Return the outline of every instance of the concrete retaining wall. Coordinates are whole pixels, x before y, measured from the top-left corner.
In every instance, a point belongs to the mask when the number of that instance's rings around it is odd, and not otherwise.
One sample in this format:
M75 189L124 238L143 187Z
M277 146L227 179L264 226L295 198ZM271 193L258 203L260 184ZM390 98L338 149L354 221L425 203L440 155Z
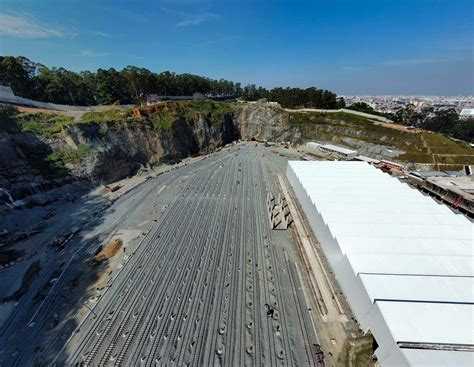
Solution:
M79 106L65 105L45 102L37 101L17 96L13 92L10 87L6 86L0 86L0 103L14 104L19 105L38 108L44 109L64 111L103 111L111 108L111 106ZM120 108L132 107L135 105L121 105Z

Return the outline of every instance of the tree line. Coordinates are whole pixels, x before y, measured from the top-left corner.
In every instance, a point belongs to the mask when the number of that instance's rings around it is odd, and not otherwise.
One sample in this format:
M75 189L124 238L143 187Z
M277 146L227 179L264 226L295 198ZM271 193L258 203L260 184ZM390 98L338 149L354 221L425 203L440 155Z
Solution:
M242 95L244 99L251 100L268 99L266 100L277 102L283 107L288 108L306 108L329 109L337 109L345 107L345 102L343 98L338 98L336 94L330 91L312 87L304 89L298 88L284 88L278 87L268 90L262 87L257 87L253 84L247 85L249 86L244 87Z
M49 68L42 64L34 62L25 57L0 56L0 84L9 85L16 95L40 101L72 105L89 105L121 103L121 104L138 103L146 99L146 95L151 94L185 96L200 93L217 98L238 98L253 101L265 98L280 103L283 107L290 108L302 107L331 109L344 107L344 100L337 97L335 93L325 90L314 88L274 88L270 90L251 84L244 86L240 83L222 79L216 80L201 76L186 73L178 74L168 71L156 73L144 68L129 66L119 71L113 68L105 69L99 69L95 72L87 71L75 72L62 68Z
M418 111L413 104L408 104L406 107L398 110L393 114L393 121L409 126L418 127L427 130L440 133L451 137L473 143L474 141L474 118L461 118L456 110L452 108L440 110L435 110L431 107L424 108Z
M432 107L427 107L417 110L413 104L409 104L392 113L383 113L376 111L369 105L363 102L357 102L347 108L358 111L382 116L386 117L394 122L443 134L453 138L470 142L474 142L474 118L461 118L455 109L450 109L436 110Z

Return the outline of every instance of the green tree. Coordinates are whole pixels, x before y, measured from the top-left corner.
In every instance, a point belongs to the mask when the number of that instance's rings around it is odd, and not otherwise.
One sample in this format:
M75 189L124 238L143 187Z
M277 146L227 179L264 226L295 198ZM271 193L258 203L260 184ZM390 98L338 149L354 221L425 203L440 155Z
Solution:
M10 56L6 56L4 57L0 56L0 81L2 84L11 86L12 89L15 94L21 96L28 98L32 97L32 91L34 90L34 86L27 71L24 67L20 59Z
M370 114L375 114L376 112L371 106L364 102L357 102L352 104L347 108L349 109Z
M131 94L128 88L126 81L119 72L118 72L113 68L106 70L102 69L98 69L96 77L96 91L97 97L99 104L112 104L116 102L127 103L131 101Z
M346 106L345 99L343 97L339 97L337 98L336 99L336 109L346 108Z
M156 74L147 69L128 66L120 71L111 68L107 70L99 69L95 72L85 71L77 73L61 68L48 68L41 64L33 62L24 57L16 57L6 56L0 58L0 83L10 85L16 94L25 97L54 103L79 105L110 104L118 101L122 103L136 103L144 99L147 94L155 93L161 95L191 95L198 92L220 98L240 97L244 99L253 101L263 98L278 102L284 107L339 108L343 105L343 101L332 92L312 87L307 89L295 88L282 88L278 87L271 90L251 84L244 87L239 83L223 79L215 80L200 76L187 73L181 74L166 71Z
M468 118L464 119L458 119L458 121L455 125L453 131L453 137L466 141L473 143L474 141L474 118Z
M444 134L453 136L457 126L459 122L459 116L457 112L453 109L443 110L437 111L433 117L427 119L421 123L421 127L428 130Z

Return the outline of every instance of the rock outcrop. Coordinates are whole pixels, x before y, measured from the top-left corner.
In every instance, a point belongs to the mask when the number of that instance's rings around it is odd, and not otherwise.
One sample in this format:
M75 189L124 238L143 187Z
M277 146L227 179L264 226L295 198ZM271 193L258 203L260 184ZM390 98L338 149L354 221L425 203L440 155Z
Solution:
M35 135L30 133L26 134L19 134L11 135L7 133L0 133L0 205L5 203L10 206L17 200L27 196L32 195L38 192L47 190L55 186L56 178L52 177L49 180L45 178L40 169L33 168L41 161L43 156L52 149L47 144L43 142Z
M370 136L371 132L355 128L341 121L326 121L323 115L308 116L309 122L300 123L294 120L295 116L281 109L257 104L241 104L215 117L205 113L188 115L182 114L166 127L157 128L152 121L153 117L134 120L124 118L123 121L75 123L64 126L61 133L46 137L29 133L14 133L0 132L0 205L32 195L80 179L96 184L113 182L134 173L143 165L177 161L188 156L203 152L210 152L216 148L241 138L248 140L253 139L279 142L286 141L301 143L309 139L348 144L344 139L351 137L362 142L366 137L368 141L379 139L376 135ZM87 147L87 153L68 161L59 168L57 162L51 162L51 153L58 151L77 152L80 146Z
M190 119L179 117L169 129L157 129L148 121L133 122L87 123L79 123L66 126L60 134L47 138L30 133L0 133L0 204L8 205L12 202L37 193L45 191L71 181L82 179L97 184L101 182L106 183L118 180L136 172L143 165L177 161L188 156L202 152L208 152L240 138L240 134L233 121L232 112L212 122L203 115ZM54 166L47 158L54 150L68 149L74 151L81 145L88 147L88 154L77 162L66 163L62 169Z
M243 139L255 139L273 141L289 141L293 143L299 143L303 142L306 133L308 129L304 126L296 126L290 124L290 114L278 108L260 105L248 105L244 104L236 107L234 114L234 123L238 128Z

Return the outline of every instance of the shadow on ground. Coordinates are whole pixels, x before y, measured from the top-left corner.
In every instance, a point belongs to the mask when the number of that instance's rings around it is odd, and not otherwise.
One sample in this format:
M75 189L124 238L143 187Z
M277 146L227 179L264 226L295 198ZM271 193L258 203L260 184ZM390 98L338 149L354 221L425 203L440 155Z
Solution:
M95 196L82 203L74 203L72 208L56 213L58 223L52 228L47 227L43 234L9 245L9 252L19 247L32 247L37 245L40 240L44 245L34 251L36 258L34 262L37 266L35 277L27 289L20 288L23 294L17 294L15 298L8 301L16 301L16 305L9 317L2 326L0 333L0 365L32 365L39 366L56 364L65 366L66 353L61 352L69 337L78 326L75 315L81 314L81 320L94 304L90 300L97 292L94 285L107 277L107 259L95 264L91 261L109 235L120 223L120 219L116 222L106 223L106 219L116 216L114 207L110 207L110 200ZM15 211L26 222L31 221L28 217L29 209ZM54 239L63 237L69 238L63 243ZM0 274L0 281L6 278L6 270ZM101 227L97 233L86 237L85 233L93 233ZM74 234L74 227L78 227L79 231ZM55 203L54 206L60 207L61 203ZM45 253L49 253L47 259ZM58 354L58 359L54 360Z

